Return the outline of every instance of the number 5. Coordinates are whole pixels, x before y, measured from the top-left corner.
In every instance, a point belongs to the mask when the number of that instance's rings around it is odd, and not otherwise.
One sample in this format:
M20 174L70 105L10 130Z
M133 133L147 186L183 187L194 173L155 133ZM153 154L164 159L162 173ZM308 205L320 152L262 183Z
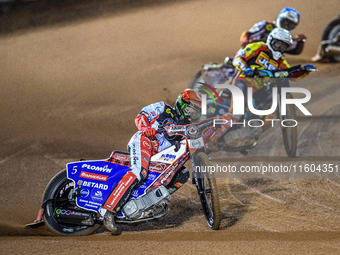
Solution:
M77 168L76 170L77 166L74 166L72 170L72 174L76 174L77 172Z

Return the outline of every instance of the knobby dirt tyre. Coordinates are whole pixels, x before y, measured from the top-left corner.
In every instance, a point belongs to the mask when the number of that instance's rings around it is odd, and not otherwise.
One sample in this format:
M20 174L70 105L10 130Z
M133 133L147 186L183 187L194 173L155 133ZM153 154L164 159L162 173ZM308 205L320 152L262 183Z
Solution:
M285 150L288 156L291 157L296 157L297 151L297 126L291 127L285 127L281 125L281 127L283 139ZM294 120L296 119L296 115L295 106L292 104L288 104L287 107L286 111L286 115L284 116L281 115L281 111L278 112L279 117L281 122L285 120L287 120L284 124L287 125L293 125L293 122L291 121L287 123L289 118ZM287 93L286 96L287 99L291 99L294 97L289 93Z
M66 224L62 224L58 222L55 216L56 210L57 207L62 205L62 203L67 203L66 199L69 193L74 186L74 182L67 178L66 170L63 170L53 177L47 186L44 193L43 201L50 199L55 199L55 201L48 202L45 209L44 214L44 220L49 229L54 233L60 235L72 236L79 235L88 235L92 233L98 229L102 225L96 224L93 226L83 226Z
M213 174L206 172L204 168L212 165L206 153L200 151L195 157L194 162L195 180L204 214L209 227L214 230L218 230L220 228L221 220L221 215L219 199L217 186L215 178ZM201 171L197 172L196 169L197 166L200 167Z

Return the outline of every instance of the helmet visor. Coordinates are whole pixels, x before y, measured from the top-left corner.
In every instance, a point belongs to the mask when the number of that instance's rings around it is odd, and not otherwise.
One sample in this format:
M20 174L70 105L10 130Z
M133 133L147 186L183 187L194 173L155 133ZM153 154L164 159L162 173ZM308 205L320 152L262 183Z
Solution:
M183 112L185 116L190 118L190 120L198 120L200 117L200 111L196 109L192 106L188 104L185 104L183 108Z
M282 53L286 52L289 46L289 44L279 40L274 39L271 43L271 47L272 47L274 51L278 51Z
M289 31L294 29L297 25L297 23L287 18L282 18L280 22L281 29L282 28L283 28Z

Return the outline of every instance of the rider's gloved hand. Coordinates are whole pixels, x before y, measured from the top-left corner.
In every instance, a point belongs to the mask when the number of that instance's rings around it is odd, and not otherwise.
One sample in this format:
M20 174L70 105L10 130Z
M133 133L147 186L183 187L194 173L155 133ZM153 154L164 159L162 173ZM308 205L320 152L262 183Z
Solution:
M142 132L148 137L150 137L155 136L156 132L157 131L153 128L147 128Z
M299 42L305 42L307 38L304 34L299 34L295 36L295 40Z
M315 71L316 69L314 65L309 64L309 65L304 66L304 70L308 72Z
M253 76L254 75L254 71L249 67L247 67L243 69L243 73L247 76Z

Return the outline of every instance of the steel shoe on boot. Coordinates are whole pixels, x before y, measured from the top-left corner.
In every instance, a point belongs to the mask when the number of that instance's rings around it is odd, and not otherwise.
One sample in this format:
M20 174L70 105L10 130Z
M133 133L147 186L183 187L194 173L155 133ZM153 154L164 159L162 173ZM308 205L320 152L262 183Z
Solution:
M110 231L112 235L120 235L122 232L121 228L115 224L114 217L115 215L111 212L109 211L108 210L104 216L104 218L103 222L105 227Z

